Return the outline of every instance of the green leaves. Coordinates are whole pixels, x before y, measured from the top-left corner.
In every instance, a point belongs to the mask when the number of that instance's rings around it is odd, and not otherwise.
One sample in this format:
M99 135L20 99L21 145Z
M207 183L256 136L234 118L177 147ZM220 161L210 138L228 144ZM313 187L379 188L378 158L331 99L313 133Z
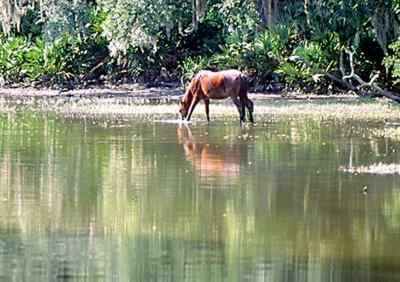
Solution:
M188 81L192 78L193 78L195 74L201 70L206 69L210 67L210 62L209 58L201 56L197 56L199 57L189 57L183 61L180 67L182 73L182 77L184 81Z
M397 40L397 41L391 44L390 46L391 52L392 50L392 55L386 56L384 60L384 63L385 67L391 71L391 74L394 79L393 84L398 87L400 86L400 40Z
M280 59L283 54L289 38L282 36L278 33L266 31L253 38L246 40L237 32L232 33L229 37L226 44L221 47L221 51L208 57L203 56L189 57L182 62L181 67L184 79L189 79L201 69L238 69L245 70L255 75L258 81L262 82L266 82L278 65Z
M33 42L25 37L14 37L0 40L0 81L11 83L25 83L45 81L51 84L61 84L68 80L73 80L82 75L86 74L93 66L96 53L88 50L90 46L90 41L83 40L67 35L58 39L50 46L46 46L45 42L42 38L38 38Z
M14 81L21 76L24 72L22 66L25 60L26 54L29 49L29 42L24 38L0 38L0 80L4 83L8 81Z
M170 39L174 38L191 24L191 1L145 0L130 1L128 0L118 0L114 1L104 0L98 0L99 5L106 11L107 15L102 25L103 33L111 43L109 45L112 56L125 55L127 51L130 47L147 48L153 50L154 54L161 47L159 43L163 38Z

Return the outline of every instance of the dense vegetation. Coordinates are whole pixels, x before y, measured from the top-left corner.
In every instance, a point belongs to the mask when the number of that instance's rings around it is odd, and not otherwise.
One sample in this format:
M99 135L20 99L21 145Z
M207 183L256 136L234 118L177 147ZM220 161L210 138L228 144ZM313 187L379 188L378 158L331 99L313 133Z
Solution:
M216 69L237 68L247 72L252 79L253 86L261 88L279 82L287 86L307 90L350 89L360 93L370 90L379 94L387 89L395 90L400 87L400 0L201 0L57 0L1 0L0 67L0 85L16 84L23 85L50 86L67 84L75 86L93 82L112 81L185 81L200 69Z

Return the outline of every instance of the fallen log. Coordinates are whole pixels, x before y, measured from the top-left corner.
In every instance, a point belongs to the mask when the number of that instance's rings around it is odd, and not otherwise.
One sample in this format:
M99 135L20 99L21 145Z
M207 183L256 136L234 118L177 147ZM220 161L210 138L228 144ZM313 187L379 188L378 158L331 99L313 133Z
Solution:
M317 81L320 76L325 76L336 83L340 84L343 87L356 93L360 95L367 96L383 96L400 103L400 95L394 92L382 88L377 84L377 80L380 74L379 72L375 73L368 82L363 80L355 71L354 62L354 53L346 48L345 52L348 56L349 63L350 69L350 73L346 74L344 63L343 53L341 54L339 67L342 75L342 77L340 78L330 73L313 76ZM353 84L353 81L357 82L357 86ZM365 88L371 91L366 92Z

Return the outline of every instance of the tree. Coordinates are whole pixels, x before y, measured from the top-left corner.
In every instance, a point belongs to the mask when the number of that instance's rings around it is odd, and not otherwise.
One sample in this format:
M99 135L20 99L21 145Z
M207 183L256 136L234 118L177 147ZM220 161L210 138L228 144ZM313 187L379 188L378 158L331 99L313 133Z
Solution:
M193 28L195 30L197 30L199 21L204 17L206 12L207 2L206 0L192 0L192 8L193 14L192 18Z
M196 23L200 17L200 13L203 8L198 8L198 1L195 1L196 11L192 19L192 2L181 0L174 1L166 0L138 0L134 1L126 0L98 0L97 2L107 15L106 19L103 24L104 33L110 42L110 49L113 55L126 52L129 47L140 48L149 48L157 51L159 41L161 37L171 38L191 25Z

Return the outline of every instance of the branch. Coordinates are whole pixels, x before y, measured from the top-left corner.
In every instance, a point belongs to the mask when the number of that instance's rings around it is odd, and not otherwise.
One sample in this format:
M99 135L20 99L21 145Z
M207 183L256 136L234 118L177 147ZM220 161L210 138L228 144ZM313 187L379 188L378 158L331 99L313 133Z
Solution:
M103 57L105 58L100 59L98 63L89 71L84 75L80 78L85 81L86 80L94 73L108 62L109 58L107 57Z
M341 68L343 76L342 79L344 80L352 78L355 76L354 66L353 61L353 57L354 53L347 49L345 51L349 56L349 62L351 71L349 75L345 75L345 71L343 65L343 55L341 55L342 60L341 63ZM343 66L343 70L342 68Z
M380 95L391 99L397 102L400 102L400 97L393 92L381 88L376 82L379 77L380 73L379 72L372 76L369 82L364 81L359 75L355 73L354 60L353 62L354 53L346 48L345 52L349 57L350 73L346 75L344 64L343 53L341 53L340 58L339 67L342 75L341 79L331 74L325 74L328 78L338 83L339 83L347 88L356 92L360 92L361 89L367 88L371 89ZM351 82L352 79L356 81L359 84L356 88Z

